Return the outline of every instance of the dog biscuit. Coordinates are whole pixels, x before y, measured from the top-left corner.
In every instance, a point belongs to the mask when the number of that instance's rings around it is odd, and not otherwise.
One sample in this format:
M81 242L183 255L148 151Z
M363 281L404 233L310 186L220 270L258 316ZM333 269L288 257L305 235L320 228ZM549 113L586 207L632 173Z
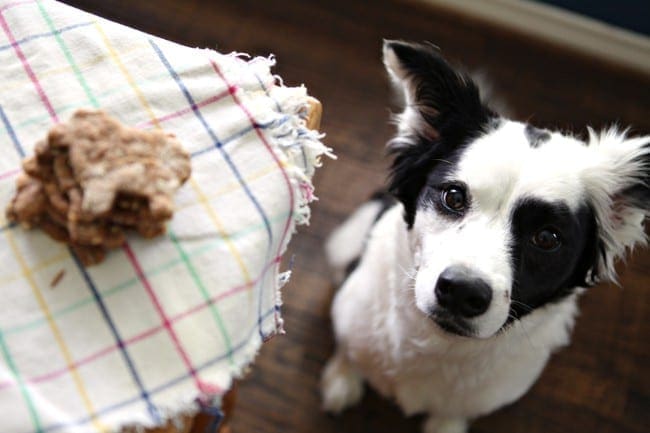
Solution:
M147 239L165 233L165 224L173 215L173 195L191 174L190 158L174 135L158 131L145 131L123 126L120 122L101 111L78 110L68 123L53 126L45 139L36 143L34 155L23 161L24 172L17 181L17 193L7 209L7 218L29 228L38 226L55 240L69 243L84 264L95 264L104 259L106 249L119 247L125 242L125 230L134 230Z

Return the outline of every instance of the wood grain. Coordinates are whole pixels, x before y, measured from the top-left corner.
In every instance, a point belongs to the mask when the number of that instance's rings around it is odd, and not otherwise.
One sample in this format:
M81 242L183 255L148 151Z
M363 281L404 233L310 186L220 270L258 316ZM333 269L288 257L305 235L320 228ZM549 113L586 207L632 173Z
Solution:
M314 180L320 200L314 204L311 226L301 228L291 243L288 256L295 255L293 278L283 292L286 334L266 343L249 376L241 382L237 410L232 426L234 433L418 432L420 418L404 419L395 406L368 392L361 405L338 417L329 417L319 411L318 383L320 371L333 346L328 310L333 291L321 248L326 235L357 205L385 182L383 146L393 130L388 122L391 97L380 57L382 37L434 42L449 57L469 67L486 71L517 117L544 126L584 133L586 125L598 127L616 122L634 127L633 132L650 133L650 78L596 61L558 46L542 44L460 16L415 4L389 0L330 0L323 2L294 0L258 1L160 0L153 2L79 0L67 2L123 23L184 44L261 55L276 54L279 63L275 71L290 85L305 84L324 106L321 128L327 135L325 142L334 148L340 159L326 162ZM581 313L571 346L554 357L533 389L520 401L476 422L471 431L475 433L500 432L551 433L567 432L616 433L645 433L650 425L650 327L649 252L637 251L622 272L621 288L608 285L592 288L581 301Z

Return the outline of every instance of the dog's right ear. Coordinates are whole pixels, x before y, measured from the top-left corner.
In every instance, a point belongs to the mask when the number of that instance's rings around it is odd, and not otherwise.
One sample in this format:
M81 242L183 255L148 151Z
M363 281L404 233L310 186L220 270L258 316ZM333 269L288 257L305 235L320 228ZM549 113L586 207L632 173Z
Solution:
M432 45L415 44L398 41L384 41L383 52L384 63L392 79L404 96L404 110L397 118L398 133L388 144L389 153L396 155L391 171L390 190L405 206L405 219L410 229L414 221L417 199L430 171L438 161L448 159L449 155L487 130L495 121L497 115L482 103L478 88L469 76L455 70L441 56L438 49Z
M434 141L442 137L449 145L451 141L459 142L461 131L475 131L482 130L496 114L482 103L477 85L468 75L456 70L448 64L435 46L386 40L383 47L383 60L391 79L404 96L404 109L398 120L399 136L388 144L391 150L408 144L408 138L414 136Z

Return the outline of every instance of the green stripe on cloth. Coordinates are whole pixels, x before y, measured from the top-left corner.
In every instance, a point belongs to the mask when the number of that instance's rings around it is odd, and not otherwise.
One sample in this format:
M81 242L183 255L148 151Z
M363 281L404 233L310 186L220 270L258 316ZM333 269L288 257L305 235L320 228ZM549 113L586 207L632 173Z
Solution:
M79 68L72 57L72 56L61 35L55 31L56 29L50 17L40 1L37 2L39 9L49 28L53 33L67 60L74 72L77 79L83 88L87 96L91 103L95 108L99 108L99 103L93 95Z
M14 129L18 131L26 127L36 124L41 124L49 120L49 115L45 114L39 114L13 125ZM99 93L95 93L98 99L107 98L125 91L125 89L130 88L128 84L124 84L109 89ZM154 86L157 82L168 78L168 74L166 73L148 76L137 82L137 84L143 86L147 85ZM76 101L76 102L69 104L57 106L57 113L65 113L76 110L85 103L81 101ZM0 125L0 130L4 129L4 125Z
M0 350L6 362L14 377L18 383L20 391L27 405L32 422L35 428L35 433L41 433L43 430L32 399L29 392L22 379L6 344L2 332L0 332Z
M217 307L214 302L211 302L210 296L204 285L202 280L198 274L191 260L179 243L174 233L169 229L169 238L173 243L183 261L188 269L195 284L199 289L205 302L209 304L209 307L215 321L222 335L228 353L228 357L231 365L234 365L232 345L227 331Z

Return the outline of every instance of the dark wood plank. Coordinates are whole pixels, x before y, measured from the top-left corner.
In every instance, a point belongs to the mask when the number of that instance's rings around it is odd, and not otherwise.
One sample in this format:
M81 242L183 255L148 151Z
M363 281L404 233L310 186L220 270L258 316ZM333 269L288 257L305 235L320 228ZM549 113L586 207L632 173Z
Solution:
M185 44L260 55L277 54L277 71L290 86L303 83L324 105L322 130L328 134L325 141L337 151L339 161L327 161L314 180L320 200L314 204L311 226L301 228L291 244L289 253L296 256L293 279L284 290L286 334L266 344L249 376L241 382L234 432L374 432L417 431L420 418L404 419L397 408L370 392L361 405L336 418L320 413L318 389L319 372L333 348L328 309L333 291L321 248L327 233L376 188L383 184L386 163L382 149L392 130L389 124L390 89L379 57L382 37L436 42L448 56L472 68L488 72L517 117L529 119L542 126L552 126L581 133L586 125L598 127L616 122L634 126L635 131L650 133L650 79L558 47L530 40L457 15L411 3L389 0L330 0L322 3L297 0L258 1L160 0L155 2L72 0L67 2L114 20ZM622 289L614 286L596 286L581 300L581 313L571 346L557 354L531 392L518 402L476 422L471 431L478 433L496 432L557 433L567 431L601 433L642 433L650 426L650 329L649 252L637 252L621 276Z

